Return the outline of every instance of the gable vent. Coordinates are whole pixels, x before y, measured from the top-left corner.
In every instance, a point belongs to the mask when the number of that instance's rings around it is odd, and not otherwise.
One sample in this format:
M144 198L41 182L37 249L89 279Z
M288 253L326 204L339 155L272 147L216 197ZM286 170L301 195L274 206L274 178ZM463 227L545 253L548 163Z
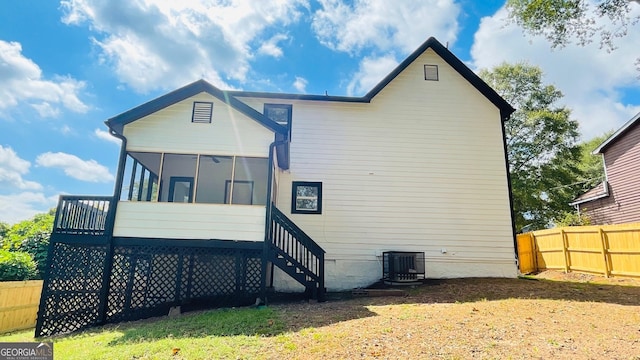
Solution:
M194 102L193 104L192 123L211 123L212 119L213 102Z
M438 66L436 65L424 65L424 72L425 80L432 81L438 81Z

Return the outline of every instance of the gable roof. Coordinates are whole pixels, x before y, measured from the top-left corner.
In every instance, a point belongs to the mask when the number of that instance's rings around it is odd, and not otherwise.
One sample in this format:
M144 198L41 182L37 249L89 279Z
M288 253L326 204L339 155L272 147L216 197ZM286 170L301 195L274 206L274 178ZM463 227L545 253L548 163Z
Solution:
M226 91L233 97L252 97L294 100L329 101L340 102L359 102L368 103L387 85L428 49L430 48L435 52L473 86L479 91L500 110L502 121L507 119L516 110L492 88L478 76L436 39L434 37L430 37L372 89L368 93L361 97L334 96L324 95L288 94L283 94L263 92Z
M193 96L203 92L207 93L219 99L228 105L276 133L287 134L287 128L270 119L246 104L231 96L205 81L201 79L148 102L109 119L105 122L109 128L122 135L124 125L128 124L162 109Z
M430 37L372 89L368 93L361 97L273 93L263 92L229 91L223 91L201 79L107 120L105 123L114 131L121 134L125 125L202 92L208 93L278 134L287 134L287 128L277 123L235 97L255 97L294 100L328 101L333 102L356 102L369 103L377 94L429 48L435 52L500 110L501 120L506 121L515 109L434 37Z
M640 123L640 112L637 114L628 121L613 134L594 150L593 149L592 154L603 154L607 148L618 140L625 134L630 131L637 122Z
M435 52L472 85L497 107L500 109L501 117L504 121L516 110L492 88L478 76L444 46L433 37L431 37L426 41L371 90L363 97L371 99L376 95L388 84L423 53L430 48Z

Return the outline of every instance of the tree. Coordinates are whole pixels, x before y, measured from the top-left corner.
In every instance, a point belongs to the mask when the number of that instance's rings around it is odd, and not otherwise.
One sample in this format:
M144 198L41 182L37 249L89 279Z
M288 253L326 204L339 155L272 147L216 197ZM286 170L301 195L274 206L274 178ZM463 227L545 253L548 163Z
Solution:
M42 278L44 275L50 235L52 231L55 214L55 208L46 213L36 214L32 219L23 221L12 226L7 230L2 240L2 249L12 252L24 252L30 255L36 265L37 271L37 278Z
M580 143L579 145L581 154L579 166L584 177L583 180L582 188L585 192L599 185L605 180L604 167L602 156L598 154L596 155L592 154L593 150L597 148L601 144L612 135L613 131L610 131L601 135Z
M537 67L522 63L513 65L504 63L491 70L482 70L479 75L513 106L517 109L505 124L505 128L515 215L516 230L520 232L525 226L531 229L545 228L570 210L569 202L577 196L581 190L570 184L576 184L582 175L579 167L580 149L576 144L579 135L577 121L570 119L570 111L566 108L556 105L563 95L554 86L542 84L542 71Z
M2 248L2 243L3 239L10 228L10 225L4 222L1 222L0 220L0 248Z
M610 51L615 49L614 39L626 36L629 28L640 21L640 15L631 16L632 7L640 4L640 0L601 0L594 4L588 0L507 0L506 6L510 14L511 19L532 35L544 35L553 47L562 47L576 40L579 45L585 45L592 42L596 34L599 34L601 46ZM601 25L598 18L607 18L613 23L613 30L609 30Z

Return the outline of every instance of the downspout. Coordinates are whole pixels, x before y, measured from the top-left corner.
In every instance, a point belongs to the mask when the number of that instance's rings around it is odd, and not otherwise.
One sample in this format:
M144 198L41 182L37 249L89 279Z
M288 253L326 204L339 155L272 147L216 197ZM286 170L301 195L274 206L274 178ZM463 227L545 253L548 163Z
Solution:
M113 234L116 211L122 188L125 167L126 157L127 139L110 128L110 134L122 141L120 150L119 161L113 197L109 207L109 212L108 217L109 221L106 225L104 236L106 240L106 244L105 257L100 295L100 302L98 310L99 320L100 325L106 323L107 306L108 296L110 289L109 287L113 262L113 249L114 245L113 238Z
M110 134L115 137L122 141L121 146L119 158L119 162L114 190L113 201L113 214L114 216L111 222L110 227L110 236L113 232L113 227L115 220L115 213L120 196L122 190L126 159L126 150L127 140L125 136L118 133L111 129L110 130Z
M270 250L270 240L269 231L271 223L272 211L272 203L271 198L272 194L274 163L274 151L277 146L287 144L289 140L280 141L276 140L271 143L269 147L268 170L267 192L266 197L266 203L265 226L264 232L263 253L261 279L261 296L262 302L266 303L266 284L267 262Z
M505 122L509 120L510 114L502 117L501 125L504 154L507 179L509 200L511 220L512 234L515 254L515 258L516 266L519 272L519 259L516 229L514 207L513 195L511 178L509 166L508 150L506 138Z

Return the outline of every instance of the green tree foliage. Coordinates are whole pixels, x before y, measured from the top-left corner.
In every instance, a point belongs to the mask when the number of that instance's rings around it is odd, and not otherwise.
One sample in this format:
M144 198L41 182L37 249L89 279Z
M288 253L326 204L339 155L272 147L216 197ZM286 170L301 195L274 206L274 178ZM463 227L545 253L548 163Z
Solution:
M2 247L9 250L18 248L22 242L27 238L39 236L41 233L50 234L52 230L55 210L52 210L47 213L37 214L31 219L23 221L13 225L6 233L2 241Z
M507 6L511 19L532 35L544 35L553 47L561 47L576 41L580 46L590 43L599 36L601 46L609 51L615 50L615 39L626 36L630 27L640 22L640 16L632 16L632 7L640 5L640 0L602 0L598 1L582 0L507 0ZM610 29L603 27L600 18L608 18L614 26Z
M589 216L583 213L579 213L575 211L571 212L565 212L563 217L556 221L556 226L562 227L573 226L586 226L591 225L591 220Z
M566 108L558 106L557 102L564 96L554 86L542 84L543 72L537 67L522 63L513 65L504 63L491 70L482 70L479 75L513 106L517 109L505 124L511 181L513 194L516 229L519 233L525 225L531 230L545 227L571 209L567 204L580 193L580 189L567 184L575 184L581 177L579 166L580 150L576 143L579 135L577 121L570 119L570 111Z
M42 278L44 275L50 235L52 231L55 212L53 209L47 213L37 214L32 219L23 221L10 227L0 241L2 249L13 252L23 252L28 253L36 264L37 270L37 278Z
M10 225L6 223L2 222L0 222L0 245L2 244L2 240L5 236L8 231L9 231L10 227ZM0 247L1 249L1 245Z
M0 250L0 281L17 281L33 279L36 274L36 264L28 253L15 251Z
M597 148L601 144L608 138L610 137L613 132L611 131L583 142L579 144L581 155L579 166L583 175L583 181L582 188L585 192L601 184L605 180L604 167L602 156L599 154L592 154L593 150Z

